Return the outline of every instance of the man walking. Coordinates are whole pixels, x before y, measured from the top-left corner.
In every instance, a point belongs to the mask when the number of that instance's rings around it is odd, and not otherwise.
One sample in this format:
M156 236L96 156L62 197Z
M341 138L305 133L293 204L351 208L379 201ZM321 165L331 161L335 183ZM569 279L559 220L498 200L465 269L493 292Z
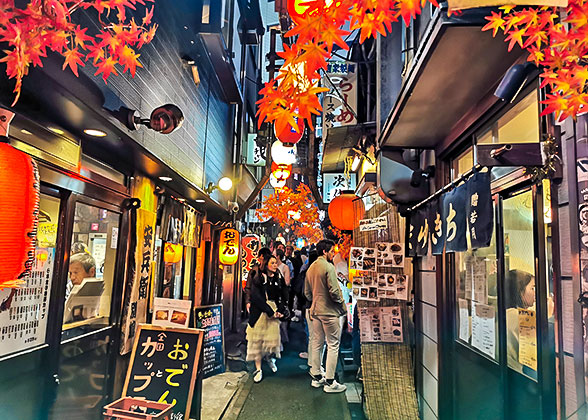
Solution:
M308 286L305 290L305 297L313 303L310 308L311 326L313 332L312 337L311 367L310 374L312 378L311 385L316 388L323 386L323 390L328 393L344 392L347 386L338 383L334 379L337 364L341 332L341 324L340 319L346 312L346 307L332 260L334 256L334 242L329 240L322 240L317 245L318 258L308 269L306 276ZM327 346L326 373L324 379L321 373L321 349L326 338Z

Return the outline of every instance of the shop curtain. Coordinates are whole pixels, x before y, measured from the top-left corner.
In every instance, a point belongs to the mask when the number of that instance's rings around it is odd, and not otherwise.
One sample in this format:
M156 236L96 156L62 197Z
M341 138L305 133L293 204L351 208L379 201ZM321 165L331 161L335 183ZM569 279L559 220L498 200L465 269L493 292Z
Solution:
M461 252L467 250L466 233L466 204L468 193L467 184L463 184L443 196L443 214L446 232L446 252Z
M491 191L491 182L490 171L484 172L477 172L467 181L468 193L468 197L466 205L467 211L467 219L471 246L473 249L482 248L490 246L494 226L493 205Z
M436 199L429 204L429 212L428 212L430 219L431 239L432 255L442 255L445 243L445 232L443 212L443 198L440 199Z

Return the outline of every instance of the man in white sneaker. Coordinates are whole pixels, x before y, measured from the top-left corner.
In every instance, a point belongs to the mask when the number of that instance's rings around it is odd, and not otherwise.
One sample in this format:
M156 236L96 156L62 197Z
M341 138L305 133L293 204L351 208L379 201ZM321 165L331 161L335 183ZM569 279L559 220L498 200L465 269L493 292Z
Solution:
M317 245L318 258L308 269L306 276L309 287L305 288L305 294L307 299L312 302L310 309L311 327L313 331L312 338L311 368L310 373L312 378L311 385L316 388L323 386L323 390L328 393L336 393L346 391L346 386L338 383L334 379L339 350L341 331L341 325L340 318L346 314L346 307L332 260L334 256L334 242L329 240L322 240ZM321 372L321 349L326 339L327 345L326 372L324 378Z

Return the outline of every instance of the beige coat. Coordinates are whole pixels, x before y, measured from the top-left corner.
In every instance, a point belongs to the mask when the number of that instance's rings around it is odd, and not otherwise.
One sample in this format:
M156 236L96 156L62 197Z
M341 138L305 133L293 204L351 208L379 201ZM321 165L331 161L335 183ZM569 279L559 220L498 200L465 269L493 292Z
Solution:
M346 314L346 306L344 300L337 278L334 265L328 262L324 256L320 257L308 268L305 279L305 295L308 300L312 302L310 309L311 316L329 316L338 317Z

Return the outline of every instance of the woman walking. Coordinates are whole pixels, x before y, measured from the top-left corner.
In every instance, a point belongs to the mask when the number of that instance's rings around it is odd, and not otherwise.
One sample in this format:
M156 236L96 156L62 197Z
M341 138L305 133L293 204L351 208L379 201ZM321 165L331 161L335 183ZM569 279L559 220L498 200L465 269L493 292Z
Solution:
M250 314L247 330L247 354L246 361L255 361L254 383L262 381L262 359L266 356L270 356L268 363L273 372L278 371L275 362L271 358L272 352L279 359L281 346L280 335L280 319L287 316L288 291L283 277L277 268L278 264L276 257L272 255L267 261L263 261L257 274L251 279Z

